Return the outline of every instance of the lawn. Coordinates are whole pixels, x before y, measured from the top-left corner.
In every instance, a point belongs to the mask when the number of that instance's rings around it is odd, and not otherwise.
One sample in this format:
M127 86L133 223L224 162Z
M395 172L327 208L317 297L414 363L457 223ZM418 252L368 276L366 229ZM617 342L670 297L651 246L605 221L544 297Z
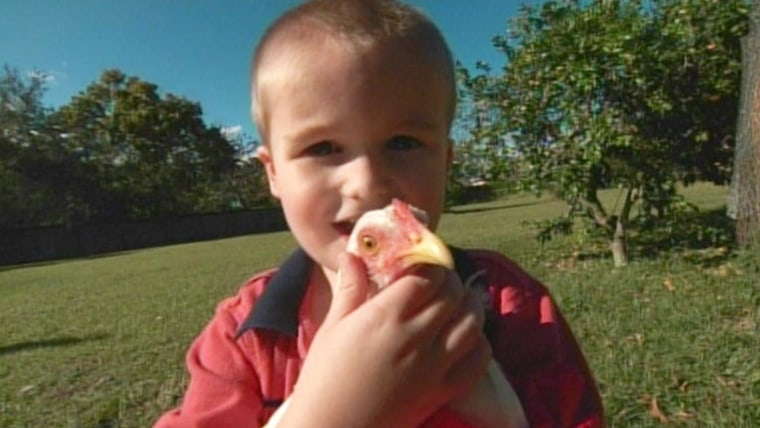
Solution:
M625 269L613 269L605 251L580 249L573 238L558 239L541 248L523 221L548 218L563 211L563 205L547 198L510 197L493 202L456 207L444 216L439 233L453 245L492 248L509 255L548 285L575 331L600 385L610 426L708 426L729 427L760 426L760 293L757 256L737 253L723 246L634 253L638 255ZM0 268L0 322L4 332L0 337L0 427L149 427L159 414L177 403L187 382L182 359L188 346L212 314L216 304L256 271L275 265L295 246L289 233L276 233L134 251L75 260ZM725 203L725 188L702 185L687 190L687 198L708 211Z

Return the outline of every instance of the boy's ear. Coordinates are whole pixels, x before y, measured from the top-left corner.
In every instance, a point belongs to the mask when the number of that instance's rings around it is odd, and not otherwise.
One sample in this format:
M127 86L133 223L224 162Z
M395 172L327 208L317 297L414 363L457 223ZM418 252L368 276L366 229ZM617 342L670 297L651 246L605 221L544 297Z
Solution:
M256 156L263 165L266 172L271 195L276 198L279 198L279 192L277 184L276 173L271 153L267 145L260 145L256 151Z

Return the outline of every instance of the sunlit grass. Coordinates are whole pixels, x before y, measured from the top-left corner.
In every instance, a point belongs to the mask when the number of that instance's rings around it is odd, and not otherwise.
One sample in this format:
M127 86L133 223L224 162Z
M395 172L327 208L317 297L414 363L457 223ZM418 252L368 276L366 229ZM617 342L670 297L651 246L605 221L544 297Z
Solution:
M497 201L457 207L443 217L439 231L446 240L457 246L493 248L511 256L550 287L583 347L601 388L610 426L657 426L662 425L754 427L760 420L760 293L757 286L757 259L749 255L739 257L721 248L665 252L654 258L635 258L626 269L611 269L611 261L603 252L594 257L577 257L575 240L567 237L540 248L522 221L548 218L563 212L563 205L547 198L513 197ZM295 245L289 233L275 233L128 252L98 257L0 269L0 421L2 427L149 427L161 412L177 404L185 386L184 353L222 298L234 294L241 283L253 273L277 264ZM687 190L688 199L708 209L725 203L726 188L702 185ZM614 190L603 197L615 198Z

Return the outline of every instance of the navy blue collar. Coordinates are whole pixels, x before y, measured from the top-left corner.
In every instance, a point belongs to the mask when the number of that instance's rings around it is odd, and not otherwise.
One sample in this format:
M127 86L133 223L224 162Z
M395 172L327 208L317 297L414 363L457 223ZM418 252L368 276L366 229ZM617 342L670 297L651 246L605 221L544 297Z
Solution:
M250 329L263 329L273 331L293 338L297 334L300 306L308 286L313 262L303 249L299 248L289 255L266 285L263 292L246 318L237 330L237 338ZM475 273L474 263L464 250L454 247L450 247L455 263L456 270L463 282Z
M237 333L238 337L250 329L263 329L275 331L290 337L295 337L298 326L298 312L307 288L313 263L305 251L299 248L288 256L266 285L263 292L256 302L245 320L238 329Z

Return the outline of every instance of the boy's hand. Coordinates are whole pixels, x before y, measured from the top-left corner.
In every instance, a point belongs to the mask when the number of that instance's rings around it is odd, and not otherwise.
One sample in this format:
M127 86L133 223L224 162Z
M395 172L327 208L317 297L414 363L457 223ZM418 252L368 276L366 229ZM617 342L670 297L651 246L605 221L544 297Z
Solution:
M347 254L341 258L341 283L334 289L330 310L310 349L289 407L279 426L319 426L416 427L440 407L466 392L484 373L491 356L490 346L482 333L483 317L482 308L475 296L465 291L455 272L439 267L421 266L367 301L367 282L363 264L354 256Z

